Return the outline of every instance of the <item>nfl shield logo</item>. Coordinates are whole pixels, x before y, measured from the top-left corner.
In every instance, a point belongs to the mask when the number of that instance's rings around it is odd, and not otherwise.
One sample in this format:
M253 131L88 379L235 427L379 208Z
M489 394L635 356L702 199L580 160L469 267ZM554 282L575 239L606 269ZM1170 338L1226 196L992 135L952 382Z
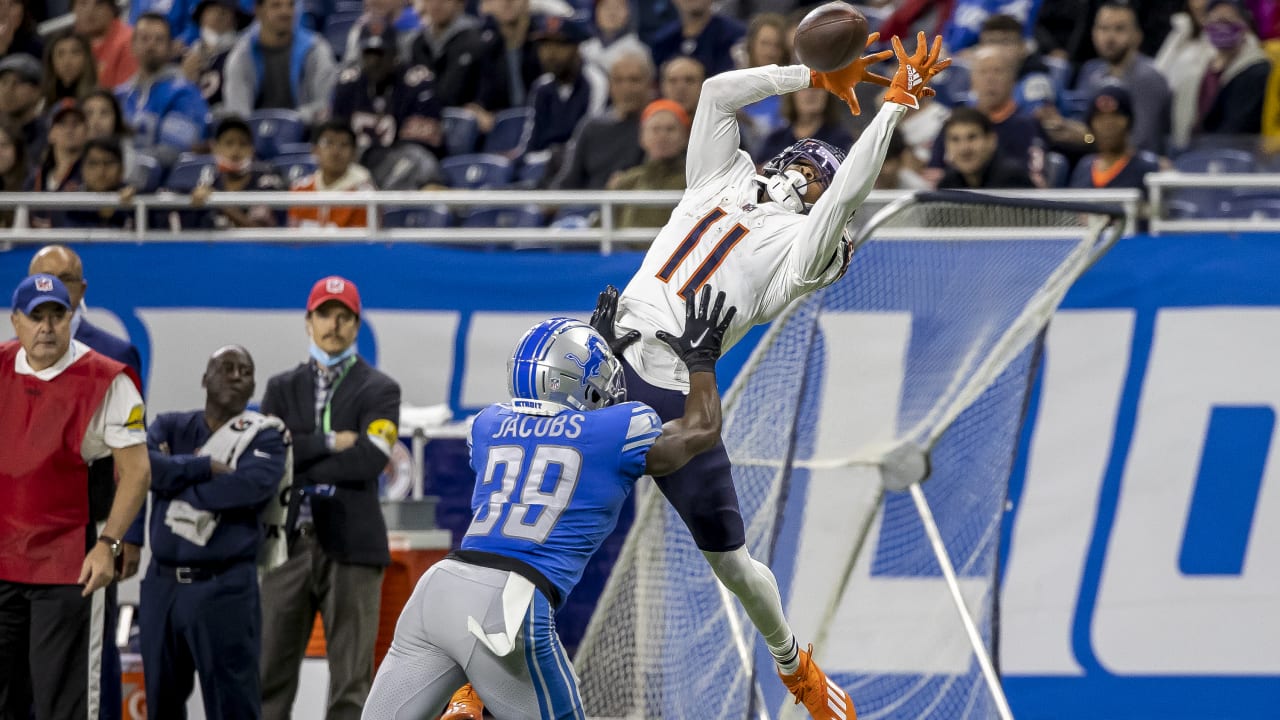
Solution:
M339 278L329 278L326 282L326 291L330 293L341 294L344 290L345 285L343 280Z
M53 289L52 279L44 277L37 277L35 281L35 286L38 292L51 292Z

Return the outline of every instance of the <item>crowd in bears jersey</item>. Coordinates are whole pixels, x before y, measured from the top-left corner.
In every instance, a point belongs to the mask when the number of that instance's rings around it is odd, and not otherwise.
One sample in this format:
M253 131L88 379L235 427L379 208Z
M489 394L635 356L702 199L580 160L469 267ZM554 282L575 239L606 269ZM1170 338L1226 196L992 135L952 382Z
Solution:
M106 191L129 195L165 189L194 194L192 210L154 215L147 222L171 229L365 224L363 209L304 209L293 214L252 207L215 211L199 207L217 190L330 190L489 187L577 189L681 189L688 135L703 78L738 67L799 62L791 49L795 26L811 5L786 0L296 0L65 0L4 0L0 42L0 180L4 191ZM1280 11L1264 0L1073 0L1039 3L1032 19L996 14L998 3L970 0L936 6L916 0L875 0L860 5L884 37L920 28L943 33L956 66L937 81L939 95L902 124L878 184L881 188L1048 187L1141 187L1145 173L1174 166L1187 150L1230 147L1219 170L1266 169L1267 141L1280 135ZM848 148L864 122L822 91L808 90L752 105L740 113L744 149L760 164L797 138L811 136ZM37 227L130 227L135 214L106 208L0 218ZM592 222L570 210L518 219L529 225ZM650 226L664 219L642 209L621 209L615 221L624 226ZM490 210L471 217L442 217L440 224L509 222ZM40 36L36 23L68 12L70 29Z

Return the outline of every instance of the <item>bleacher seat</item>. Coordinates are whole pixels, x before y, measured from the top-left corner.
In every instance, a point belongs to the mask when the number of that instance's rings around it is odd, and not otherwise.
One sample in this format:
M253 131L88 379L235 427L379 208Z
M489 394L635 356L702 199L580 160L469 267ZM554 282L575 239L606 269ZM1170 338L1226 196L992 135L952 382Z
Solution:
M150 194L155 192L160 188L164 175L164 169L155 157L139 153L134 156L135 166L132 170L131 176L126 180L137 189L138 194Z
M348 37L352 28L361 16L362 12L358 11L336 12L325 21L324 36L332 48L335 56L341 64L345 59L343 56L347 47Z
M216 165L212 156L205 155L201 156L192 156L179 160L170 170L168 175L164 182L166 188L176 193L188 193L199 185L211 183L216 171Z
M499 188L507 186L511 182L513 173L512 161L500 155L481 153L446 158L441 163L441 169L449 186L462 189Z
M1069 162L1065 156L1057 152L1049 151L1044 154L1044 175L1048 188L1065 188L1069 181Z
M1236 198L1223 203L1223 211L1229 218L1256 218L1275 219L1280 218L1280 196L1274 195L1270 197L1259 196Z
M468 213L462 223L462 227L532 228L538 228L544 225L542 211L536 206L525 205L475 208Z
M308 142L292 142L280 144L277 148L278 155L299 155L311 153L313 148L312 144Z
M559 208L553 217L551 223L551 227L576 228L583 228L590 227L597 218L600 210L598 206L591 205L587 206L563 206Z
M383 226L387 228L444 228L452 226L453 218L447 207L439 206L430 206L419 208L398 208L385 212L383 216Z
M442 111L442 122L447 154L451 156L470 154L475 152L479 131L476 117L472 112L463 108L446 107Z
M1228 148L1213 148L1189 150L1177 156L1174 160L1174 167L1181 172L1218 174L1227 173L1248 173L1256 171L1256 161L1254 155L1246 151Z
M485 136L483 147L485 153L503 154L513 157L522 154L528 142L532 130L533 110L523 107L504 110L494 114L494 128Z
M364 5L363 0L337 0L334 4L333 10L335 14L348 14L352 13L359 14L364 12Z
M515 181L517 186L527 189L535 189L539 187L546 177L551 157L551 152L547 151L528 153L521 158Z
M1196 218L1200 215L1199 210L1195 203L1184 199L1171 199L1164 203L1166 210L1166 218L1171 220L1182 219L1191 219Z
M270 160L281 154L280 148L284 145L305 141L306 125L296 111L288 109L264 109L255 111L247 118L253 135L255 153L259 159Z
M317 167L315 157L309 153L304 154L282 155L275 158L272 162L284 181L285 187L289 187L297 180L315 171Z
M1089 94L1071 90L1065 90L1059 102L1060 112L1064 117L1075 120L1084 121L1091 97Z

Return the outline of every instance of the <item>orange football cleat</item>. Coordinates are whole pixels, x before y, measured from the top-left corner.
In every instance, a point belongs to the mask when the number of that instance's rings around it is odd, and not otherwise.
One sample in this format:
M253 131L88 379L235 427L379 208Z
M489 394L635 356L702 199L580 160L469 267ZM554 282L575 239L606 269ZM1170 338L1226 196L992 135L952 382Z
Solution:
M856 714L852 700L846 692L828 678L812 659L811 655L813 647L811 643L806 650L799 650L799 666L793 675L779 674L788 690L795 696L797 704L803 703L814 720L856 720Z
M469 682L455 692L440 720L482 720L484 707L483 703Z

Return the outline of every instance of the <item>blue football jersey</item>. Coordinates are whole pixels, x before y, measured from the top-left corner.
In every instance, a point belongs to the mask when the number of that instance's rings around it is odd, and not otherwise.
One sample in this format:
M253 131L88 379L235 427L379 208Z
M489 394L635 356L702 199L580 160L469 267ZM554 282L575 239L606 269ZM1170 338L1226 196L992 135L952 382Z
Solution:
M469 438L472 467L478 475L472 501L473 520L461 544L462 549L483 551L518 559L540 571L566 598L581 578L587 562L615 526L623 503L644 471L648 451L661 434L661 421L655 411L640 402L629 402L589 412L566 410L554 416L521 415L506 404L492 405L476 416Z

